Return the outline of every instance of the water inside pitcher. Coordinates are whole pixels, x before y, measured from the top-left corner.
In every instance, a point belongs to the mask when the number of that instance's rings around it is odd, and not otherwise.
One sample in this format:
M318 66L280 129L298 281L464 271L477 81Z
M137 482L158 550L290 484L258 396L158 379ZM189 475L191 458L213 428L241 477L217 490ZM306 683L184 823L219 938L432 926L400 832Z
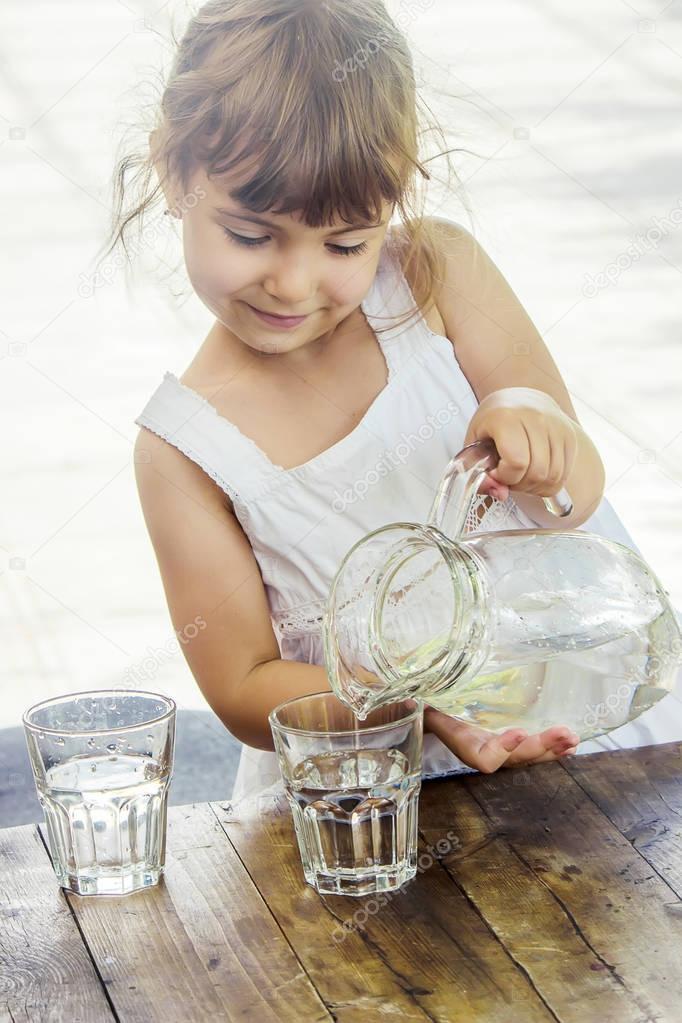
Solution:
M461 534L481 479L500 459L492 441L478 442L454 456L443 475L427 523L392 523L369 534L351 548L332 583L323 626L325 664L333 691L362 719L378 706L411 696L460 719L497 733L513 726L536 732L558 724L570 726L583 740L603 734L639 716L672 689L682 657L682 635L677 617L659 580L637 554L624 545L581 530L510 530ZM557 517L571 513L572 503L564 490L544 503Z

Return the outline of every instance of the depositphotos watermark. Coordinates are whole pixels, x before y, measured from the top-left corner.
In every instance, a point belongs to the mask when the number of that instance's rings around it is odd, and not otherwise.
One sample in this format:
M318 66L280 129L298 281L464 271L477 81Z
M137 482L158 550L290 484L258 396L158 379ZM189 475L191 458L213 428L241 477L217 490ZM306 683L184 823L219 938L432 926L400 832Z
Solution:
M166 662L174 657L180 648L180 644L184 645L192 641L199 633L207 628L207 624L201 616L196 616L193 621L187 624L161 647L154 648L148 647L144 657L128 667L123 676L122 683L118 688L125 690L135 689L143 687L153 680Z
M644 255L656 249L662 239L682 225L682 199L678 199L678 204L663 219L656 217L651 218L651 226L644 235L637 235L625 251L621 253L598 274L585 274L582 290L583 296L589 299L594 297L602 290L616 284L621 275L626 272Z
M625 676L628 681L622 682L617 689L607 695L604 701L594 705L588 704L582 721L587 728L595 728L614 715L618 711L622 711L625 704L628 708L636 691L642 686L658 688L662 680L682 662L682 645L678 639L667 643L663 656L649 655L641 667L631 669ZM616 726L627 723L627 719L617 722Z
M418 444L422 444L432 439L437 432L451 423L454 417L460 414L460 408L454 401L450 401L445 408L440 409L435 415L429 415L426 422L421 425L417 433L401 434L401 440L393 450L387 450L379 461L358 480L341 494L336 489L332 505L333 511L340 515L351 504L364 499L370 489L400 465L404 465Z
M97 289L112 283L119 270L124 267L128 260L126 254L119 251L111 258L102 264L100 268L90 275L80 272L77 290L78 297L86 299L92 297ZM164 231L166 226L166 218L162 216L153 223L146 226L142 231L139 237L126 247L129 253L136 257L145 248L151 246ZM200 200L206 198L207 194L201 186L197 187L175 204L174 209L184 212L194 208Z
M337 944L342 943L352 932L366 923L368 918L374 915L394 898L404 893L407 886L391 891L382 893L363 902L363 905L339 926L334 929L331 939ZM453 831L449 831L444 839L440 839L435 846L427 846L426 851L420 854L417 861L417 875L431 868L436 861L461 847L461 841ZM372 860L368 859L367 863L371 866Z
M386 45L390 42L391 36L387 33L382 31L369 40L342 63L337 60L331 76L335 82L340 83L346 80L349 74L366 67L369 61L373 57ZM401 0L401 9L393 20L398 29L404 32L412 22L418 18L419 14L433 7L435 0Z

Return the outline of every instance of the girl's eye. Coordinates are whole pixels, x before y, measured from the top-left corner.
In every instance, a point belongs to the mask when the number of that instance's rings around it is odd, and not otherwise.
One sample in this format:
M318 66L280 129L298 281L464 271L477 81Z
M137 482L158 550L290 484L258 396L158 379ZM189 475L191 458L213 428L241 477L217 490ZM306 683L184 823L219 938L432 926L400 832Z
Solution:
M234 233L227 228L222 228L229 239L233 240L239 244L247 246L258 246L264 243L268 239L251 239Z
M363 242L355 246L347 247L332 245L330 247L334 252L340 255L346 255L346 256L363 253L367 250L368 244L367 242Z
M238 244L248 247L253 247L262 245L269 239L265 238L250 239L237 234L225 227L223 229L228 238ZM347 247L332 244L329 247L334 253L339 255L348 256L365 252L368 246L367 242L363 242L355 246Z

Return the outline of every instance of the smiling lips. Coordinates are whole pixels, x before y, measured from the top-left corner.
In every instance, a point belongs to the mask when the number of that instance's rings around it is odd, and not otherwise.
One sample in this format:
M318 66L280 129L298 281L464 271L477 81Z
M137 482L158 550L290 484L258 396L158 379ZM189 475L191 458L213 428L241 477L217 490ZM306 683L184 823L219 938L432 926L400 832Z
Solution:
M272 313L268 311L258 309L257 307L253 307L257 311L270 316L277 318L288 319L297 319L306 318L304 317L310 314L278 314Z
M249 308L265 322L274 326L287 327L293 327L297 326L303 322L308 318L308 314L301 316L283 316L264 312L249 304Z

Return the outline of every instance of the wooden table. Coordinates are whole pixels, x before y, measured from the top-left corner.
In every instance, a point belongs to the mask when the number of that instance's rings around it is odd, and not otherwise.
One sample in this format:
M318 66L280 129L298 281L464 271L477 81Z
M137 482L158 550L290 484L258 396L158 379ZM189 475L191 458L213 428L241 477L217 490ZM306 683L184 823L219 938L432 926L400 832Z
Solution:
M623 1023L682 1021L682 742L639 749L579 756L555 763L423 783L420 807L420 858L418 875L398 892L378 898L322 897L304 883L289 808L283 796L233 808L227 802L187 806L170 810L166 878L157 888L123 898L82 898L59 890L37 825L0 831L0 1021L217 1021L385 1021Z

